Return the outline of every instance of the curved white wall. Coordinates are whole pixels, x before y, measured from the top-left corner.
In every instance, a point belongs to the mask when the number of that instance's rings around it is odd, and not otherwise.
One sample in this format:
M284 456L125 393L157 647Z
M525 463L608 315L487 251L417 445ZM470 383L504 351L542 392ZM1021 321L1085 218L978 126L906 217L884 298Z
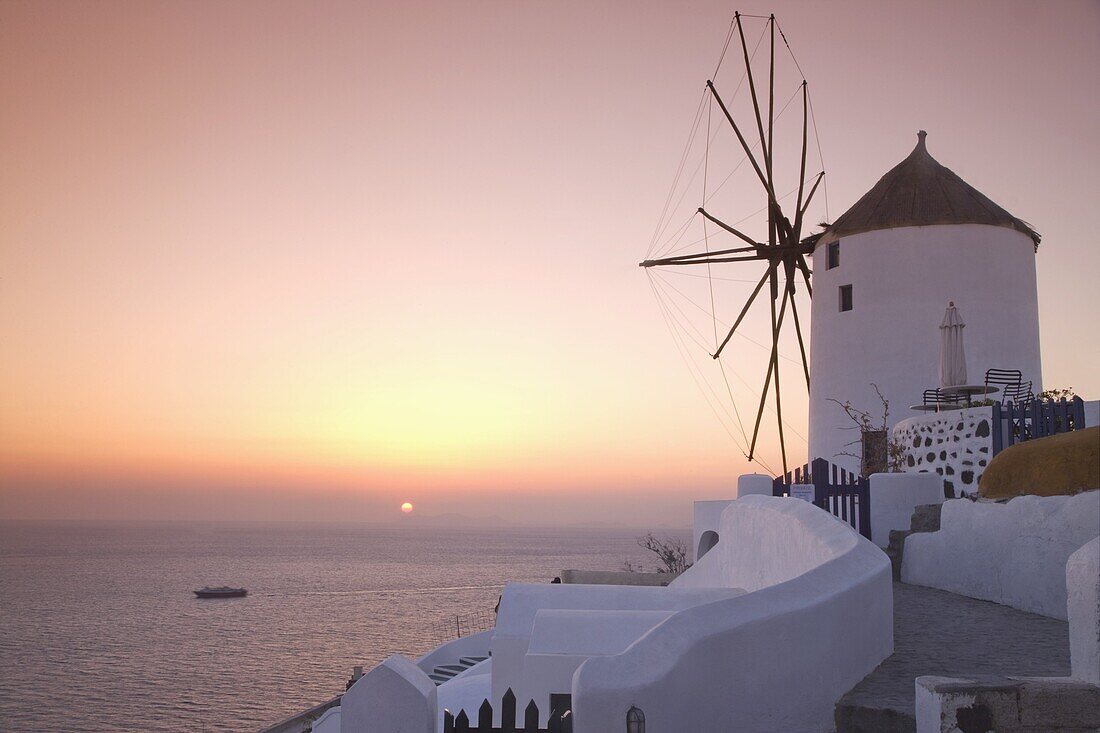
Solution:
M813 505L797 499L749 496L733 503L723 512L720 543L667 589L672 592L720 584L742 586L752 592L688 608L667 618L618 655L588 658L573 676L574 731L585 733L625 730L625 714L635 704L645 712L648 729L658 731L820 732L832 729L834 702L893 652L892 586L889 560L881 551L846 525Z
M854 437L848 419L830 397L880 416L880 405L870 384L877 384L891 404L890 425L916 414L907 407L920 402L922 390L938 386L939 325L949 300L954 300L967 327L963 330L969 382L980 383L987 368L1018 368L1041 389L1041 372L1034 244L1028 236L1010 228L970 224L896 228L862 233L840 238L840 267L825 269L829 237L819 241L813 256L813 288L810 356L809 453L858 472L858 460L837 456ZM840 313L838 287L853 285L853 310Z

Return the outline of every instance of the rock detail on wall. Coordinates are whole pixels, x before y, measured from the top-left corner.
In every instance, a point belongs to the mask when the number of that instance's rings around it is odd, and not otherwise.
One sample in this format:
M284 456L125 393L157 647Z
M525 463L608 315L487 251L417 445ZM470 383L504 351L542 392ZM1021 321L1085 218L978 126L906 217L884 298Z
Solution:
M943 477L946 498L955 498L977 493L980 478L991 458L992 446L991 429L992 407L982 407L929 414L901 421L893 428L893 439L904 447L905 453L903 468L905 472L935 473Z

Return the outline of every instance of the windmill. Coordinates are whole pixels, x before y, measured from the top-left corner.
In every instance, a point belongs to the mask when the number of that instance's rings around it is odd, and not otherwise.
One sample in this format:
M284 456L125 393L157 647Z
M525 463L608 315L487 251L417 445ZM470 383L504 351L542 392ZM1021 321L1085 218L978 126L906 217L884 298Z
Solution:
M806 213L824 177L824 170L814 176L807 190L807 141L811 109L806 81L801 72L802 126L800 165L796 198L792 216L785 212L776 193L774 162L775 80L775 53L777 28L785 46L786 40L773 15L767 16L764 32L770 36L769 47L770 56L765 100L761 100L764 90L758 90L742 22L744 16L738 12L734 16L726 42L727 47L735 31L742 50L755 124L746 128L738 124L712 79L707 81L705 93L715 102L734 133L763 190L767 215L767 241L757 241L707 209L705 183L703 201L696 213L746 245L705 251L643 260L639 263L642 268L708 265L717 264L759 262L765 264L765 270L726 334L710 356L718 361L767 284L770 297L770 354L746 458L753 461L765 407L772 390L784 473L788 470L780 385L780 337L789 309L800 353L804 375L808 389L810 376L801 321L794 296L799 282L803 283L807 295L812 296L811 272L806 259L812 252L819 234L803 237ZM758 143L748 141L758 135Z

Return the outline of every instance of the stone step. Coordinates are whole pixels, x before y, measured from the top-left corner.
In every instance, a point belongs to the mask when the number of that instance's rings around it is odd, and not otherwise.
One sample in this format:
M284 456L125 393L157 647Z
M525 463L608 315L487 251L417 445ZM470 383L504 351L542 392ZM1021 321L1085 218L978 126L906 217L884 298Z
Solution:
M468 657L461 657L459 661L462 664L468 667L471 667L489 658L486 656L472 656Z
M891 530L889 534L889 542L885 551L891 561L893 579L900 582L905 539L911 534L919 532L932 532L939 531L942 505L938 504L931 505L921 505L916 507L911 517L911 528L907 530Z

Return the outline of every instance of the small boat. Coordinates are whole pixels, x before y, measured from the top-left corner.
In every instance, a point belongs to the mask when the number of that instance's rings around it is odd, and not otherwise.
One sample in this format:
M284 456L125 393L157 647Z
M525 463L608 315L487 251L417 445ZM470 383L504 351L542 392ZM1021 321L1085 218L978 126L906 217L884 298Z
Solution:
M216 588L208 587L201 588L203 589L192 591L199 598L228 598L243 597L247 595L247 590L243 588L217 587Z

